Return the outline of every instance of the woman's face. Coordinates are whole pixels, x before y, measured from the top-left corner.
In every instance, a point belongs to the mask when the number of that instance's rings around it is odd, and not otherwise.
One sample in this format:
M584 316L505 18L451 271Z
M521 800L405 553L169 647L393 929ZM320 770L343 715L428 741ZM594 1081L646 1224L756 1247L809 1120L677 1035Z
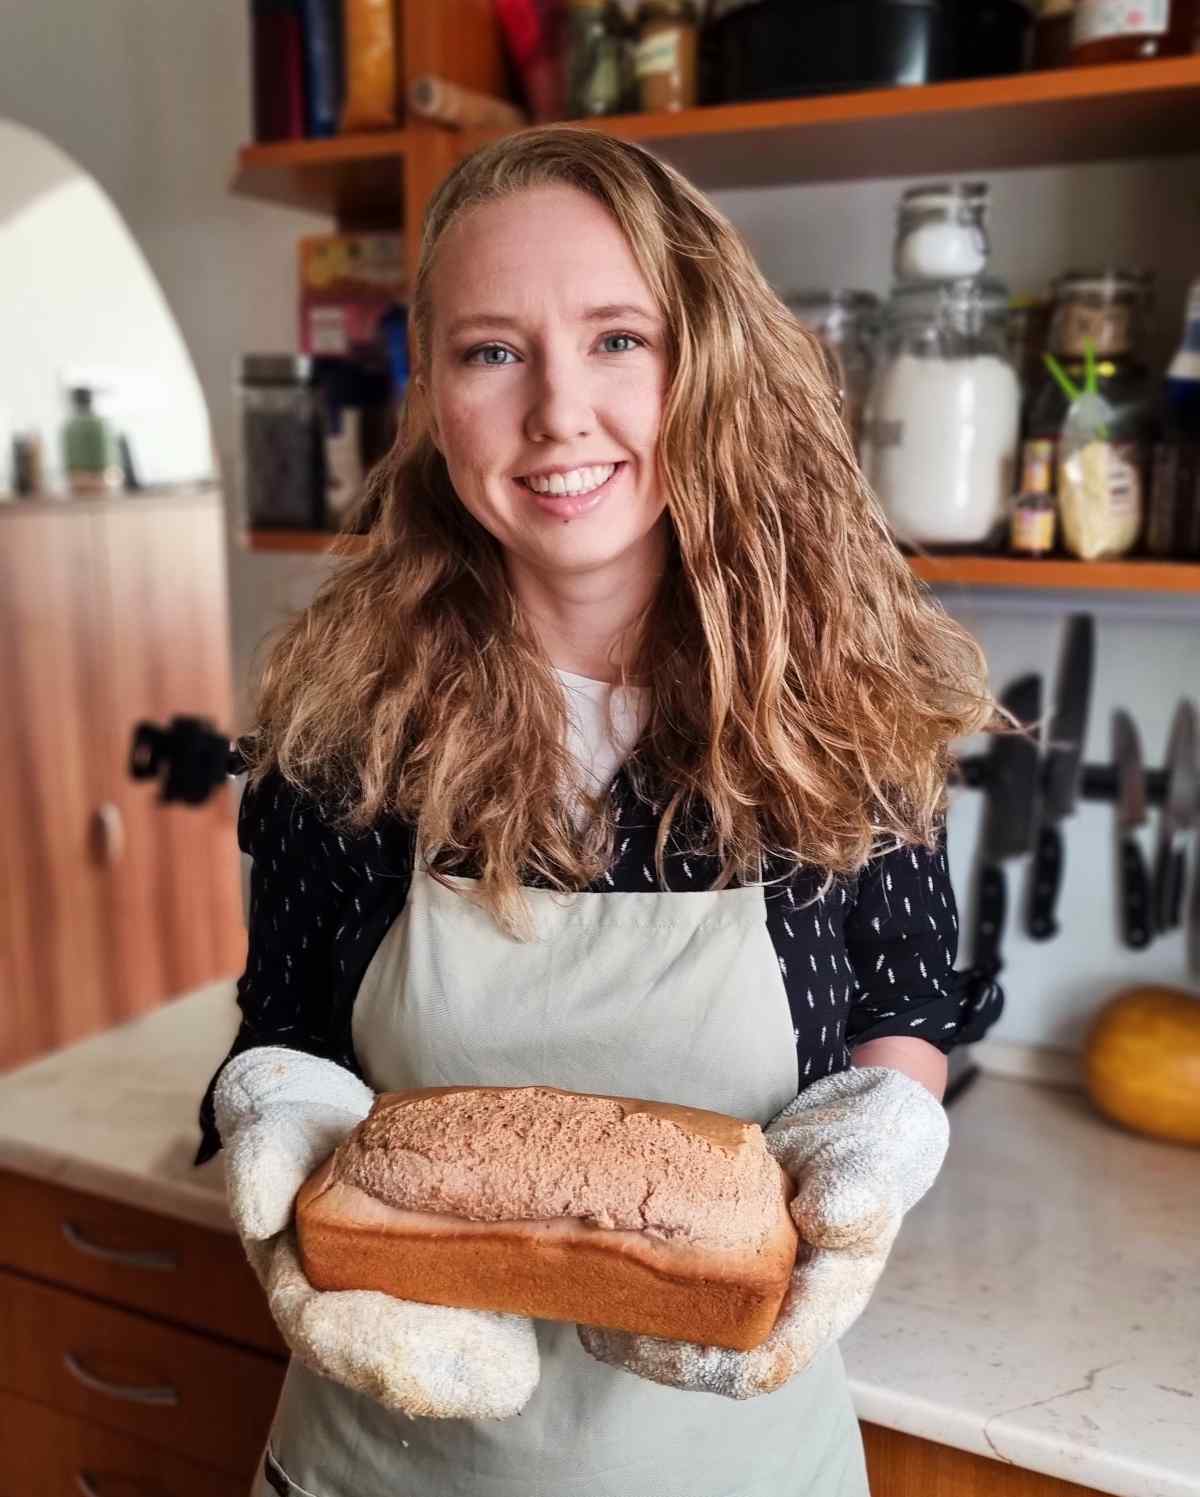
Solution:
M433 310L428 387L436 440L460 500L510 555L541 574L593 572L620 560L622 573L643 553L648 567L656 564L660 548L654 534L665 505L655 463L667 368L663 321L619 225L603 205L579 189L551 185L473 209L447 233L430 278ZM547 493L537 494L526 481L531 475L554 475Z

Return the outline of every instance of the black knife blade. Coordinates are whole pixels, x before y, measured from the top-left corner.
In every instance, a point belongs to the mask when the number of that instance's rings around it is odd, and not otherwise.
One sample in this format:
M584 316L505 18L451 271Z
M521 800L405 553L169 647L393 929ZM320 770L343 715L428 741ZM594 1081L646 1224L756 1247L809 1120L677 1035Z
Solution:
M1146 791L1138 733L1131 717L1121 709L1115 709L1112 718L1113 748L1117 771L1116 820L1119 856L1118 861L1122 938L1127 946L1136 949L1146 948L1153 936L1150 880L1145 858L1133 830L1146 820Z
M1178 703L1169 736L1166 760L1166 790L1161 809L1153 885L1152 904L1156 931L1165 932L1179 925L1185 872L1185 839L1196 813L1197 768L1196 757L1196 717L1194 705L1185 698Z
M987 978L994 977L1003 967L1000 949L1007 913L1007 892L1002 862L1028 852L1032 846L1037 812L1037 770L1040 749L1035 735L1028 731L1041 717L1041 677L1030 673L1011 684L999 699L1027 731L1019 734L1013 731L993 735L984 766L985 811L980 842L981 860L971 967Z
M1056 701L1048 732L1047 752L1043 768L1040 822L1030 883L1027 930L1032 940L1050 939L1060 931L1054 915L1062 880L1063 842L1057 823L1074 812L1081 776L1093 671L1094 647L1094 626L1091 614L1079 613L1068 618L1055 687Z

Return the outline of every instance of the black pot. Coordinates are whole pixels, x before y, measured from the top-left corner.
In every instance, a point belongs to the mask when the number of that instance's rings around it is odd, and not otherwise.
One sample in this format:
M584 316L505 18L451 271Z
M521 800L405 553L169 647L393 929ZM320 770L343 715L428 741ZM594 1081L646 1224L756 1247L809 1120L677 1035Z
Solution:
M953 58L950 14L941 0L730 0L717 0L703 37L702 98L706 104L789 97L891 85L918 85L951 77Z

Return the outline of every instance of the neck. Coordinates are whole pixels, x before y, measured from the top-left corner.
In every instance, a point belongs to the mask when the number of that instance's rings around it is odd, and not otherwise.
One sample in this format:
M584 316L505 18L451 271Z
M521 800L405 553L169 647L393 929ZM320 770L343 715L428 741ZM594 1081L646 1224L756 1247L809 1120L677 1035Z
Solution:
M522 609L553 666L594 680L616 683L623 667L632 670L637 648L636 627L659 587L665 556L665 537L658 527L636 551L590 571L564 573L538 568L510 553L505 564ZM639 684L632 675L630 684Z

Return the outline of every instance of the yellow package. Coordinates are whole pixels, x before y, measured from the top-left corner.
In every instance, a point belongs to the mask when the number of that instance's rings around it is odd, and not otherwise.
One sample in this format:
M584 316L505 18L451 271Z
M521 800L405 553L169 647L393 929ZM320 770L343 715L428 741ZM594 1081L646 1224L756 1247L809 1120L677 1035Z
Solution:
M344 133L393 128L400 123L399 97L402 69L400 20L395 8L396 0L344 0L343 21L345 67L345 97L340 118L340 131Z

